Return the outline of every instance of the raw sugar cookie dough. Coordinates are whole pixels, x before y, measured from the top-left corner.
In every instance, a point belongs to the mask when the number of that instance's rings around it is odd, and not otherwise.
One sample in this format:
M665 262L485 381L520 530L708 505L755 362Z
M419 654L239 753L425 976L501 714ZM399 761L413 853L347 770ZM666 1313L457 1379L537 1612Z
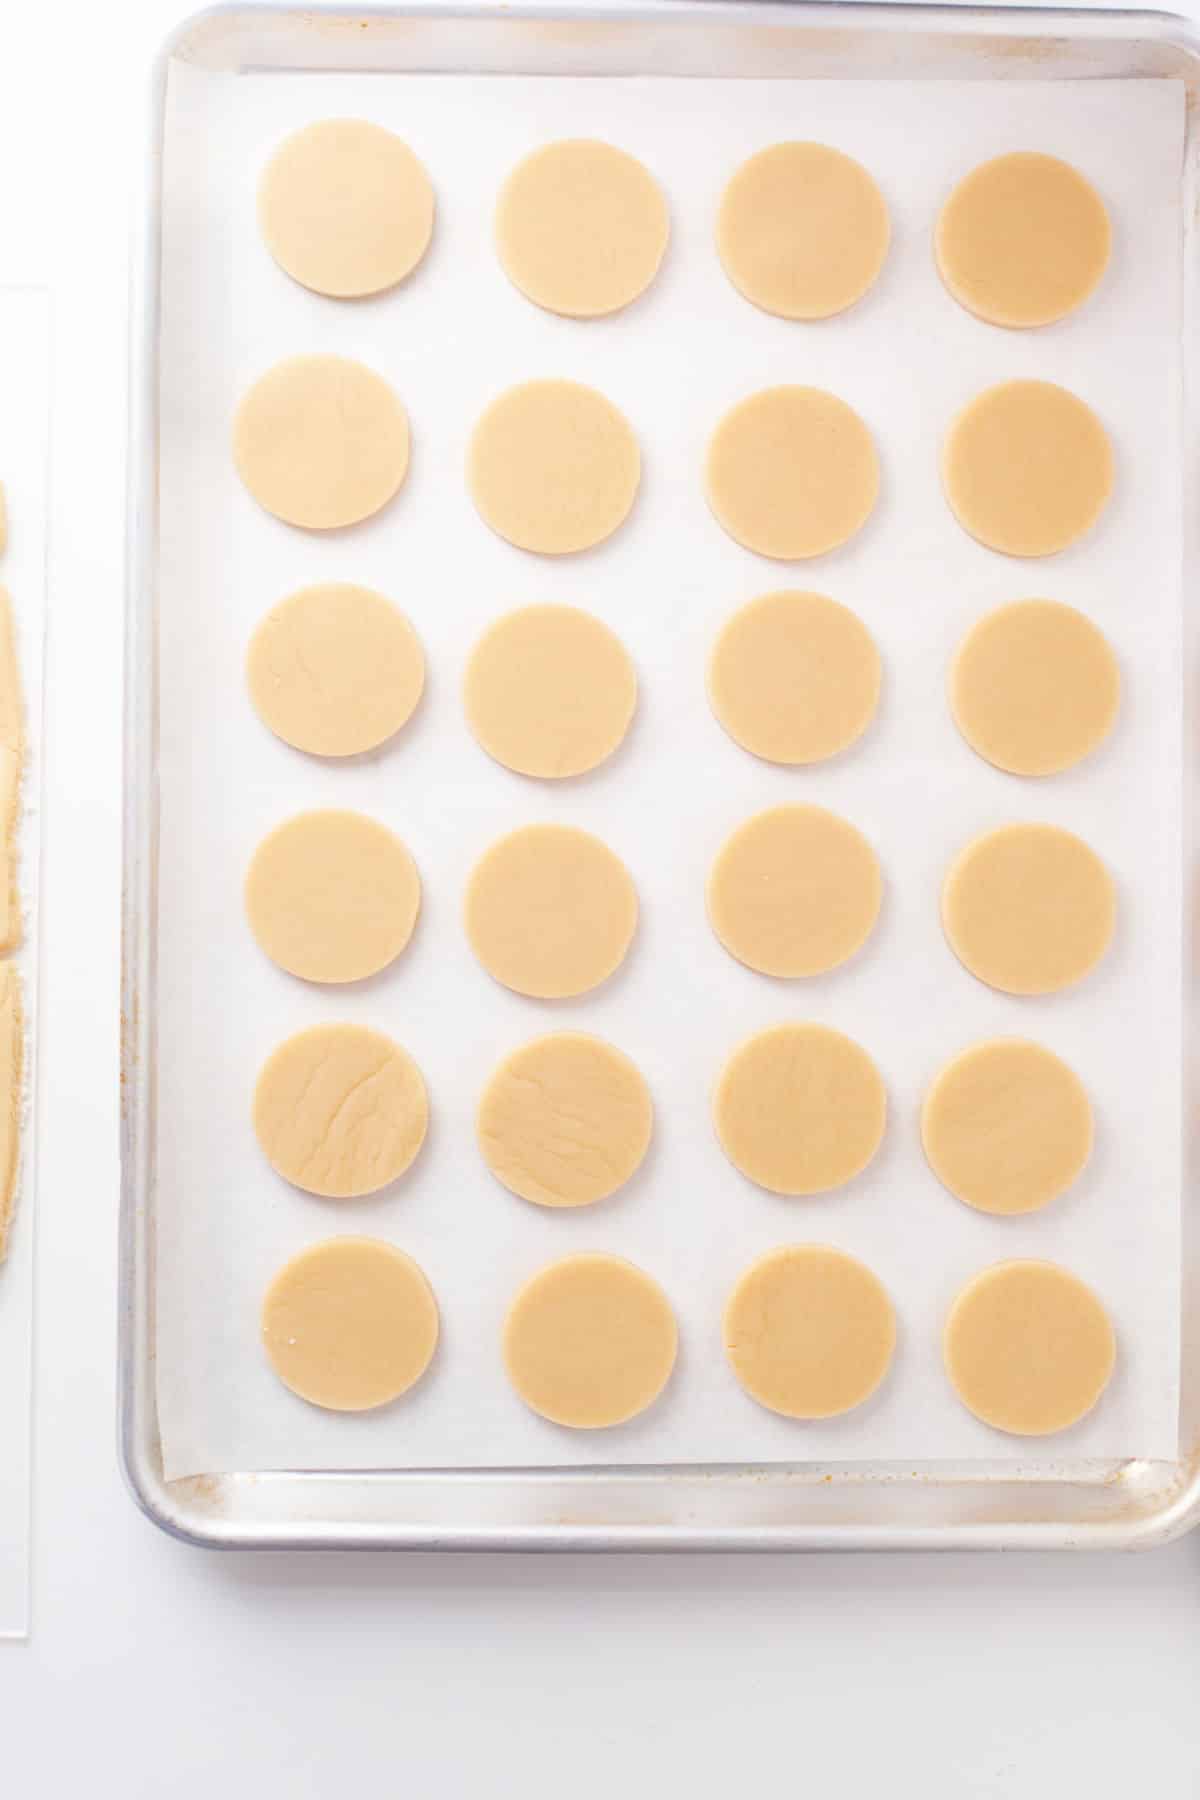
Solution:
M275 829L262 841L250 864L245 883L245 905L250 928L261 949L281 968L308 981L343 984L373 975L397 957L409 941L420 907L420 879L411 855L400 839L378 822L357 812L329 809L298 814Z
M723 1150L735 1167L758 1185L780 1195L805 1196L829 1191L850 1181L870 1163L883 1139L887 1106L885 1084L871 1058L851 1038L822 1025L805 1023L776 1026L750 1037L731 1054L721 1073L713 1097L713 1122Z
M1067 162L1044 153L1021 151L998 156L976 167L956 187L940 212L935 233L935 258L944 286L963 307L991 324L1019 328L1041 327L1066 317L1090 296L1106 271L1111 247L1111 228L1105 205L1091 184Z
M1075 608L1049 599L1026 599L1001 606L978 621L962 641L951 667L949 687L952 713L961 734L977 753L1002 770L1025 776L1045 776L1073 767L1102 743L1113 728L1120 701L1120 675L1116 659L1103 633Z
M392 1244L370 1238L346 1236L324 1240L293 1256L276 1275L263 1298L260 1335L270 1364L281 1381L304 1400L332 1411L358 1412L386 1405L410 1389L428 1369L439 1337L439 1314L433 1291L418 1264Z
M311 530L331 530L355 524L377 513L399 491L408 470L410 439L406 412L384 379L360 362L327 353L294 356L275 365L248 390L236 411L232 451L239 476L257 503L283 522Z
M887 208L875 181L859 163L826 144L787 141L763 149L740 166L723 192L717 223L717 249L727 276L745 297L766 312L791 320L821 320L843 311L860 299L875 282L888 251L890 231Z
M1041 995L1056 992L1082 980L1107 951L1115 926L1116 894L1109 871L1085 842L1064 829L1046 824L1013 824L988 833L967 845L950 867L943 886L942 921L950 947L970 973L999 991L1020 995Z
M509 388L490 404L475 426L468 455L468 485L477 510L494 532L520 549L548 555L572 554L595 546L616 532L631 510L640 480L640 452L624 415L596 389L564 379L537 379Z
M708 664L707 685L712 710L727 733L743 748L768 761L789 765L811 764L834 756L854 743L868 727L877 708L881 682L881 659L870 633L852 610L819 593L784 591L761 595L737 611L719 633Z
M404 280L424 257L432 235L435 205L433 191L423 165L401 139L378 125L362 119L340 118L318 121L292 134L279 145L264 169L258 196L259 224L266 246L280 267L298 283L322 295L338 298L357 298L379 293Z
M656 1281L632 1264L612 1255L584 1252L546 1266L521 1288L511 1306L504 1326L503 1351L508 1375L518 1395L532 1410L558 1425L589 1429L618 1426L644 1411L657 1399L672 1372L677 1348L677 1326L670 1303Z
M332 757L355 755L377 748L406 724L420 700L426 669L420 641L404 615L380 593L350 583L327 583L300 589L269 610L248 646L246 673L250 698L262 722L287 744L311 754Z
M1044 1436L1067 1428L1090 1412L1108 1384L1117 1354L1113 1329L1105 1308L1089 1287L1058 1264L1036 1260L1012 1260L983 1270L960 1291L947 1317L942 1341L946 1372L961 1402L984 1423L1013 1435Z
M569 778L596 768L620 746L632 719L637 699L637 676L620 639L603 622L578 608L552 603L523 607L496 621L479 639L468 663L463 692L467 721L479 745L498 762L520 774L542 778Z
M586 1206L610 1196L626 1183L641 1164L650 1143L654 1109L645 1081L632 1061L612 1045L584 1033L564 1032L540 1037L512 1052L493 1073L483 1094L477 1116L477 1141L487 1167L513 1194L542 1206L560 1208Z
M706 465L706 494L713 513L726 532L743 547L775 560L801 560L819 556L844 544L862 528L875 505L879 487L879 464L871 434L857 413L837 396L811 386L781 386L755 391L725 414L709 441Z
M726 1356L742 1388L764 1408L793 1419L826 1419L846 1412L865 1402L883 1381L893 1356L896 1334L895 1314L888 1294L873 1272L854 1258L827 1245L807 1244L779 1248L761 1257L745 1271L730 1294L723 1313L722 1330Z
M20 887L19 831L21 814L21 793L26 751L24 702L12 602L6 590L0 586L0 953L11 951L21 942L23 926Z
M995 1215L1021 1215L1043 1208L1062 1193L1080 1176L1089 1158L1093 1137L1092 1113L1086 1091L1072 1069L1049 1050L1027 1039L1004 1038L973 1045L942 1069L927 1092L921 1115L921 1137L929 1166L949 1192L976 1210Z
M540 147L516 166L502 188L496 212L496 247L507 276L527 298L548 311L576 319L589 319L619 311L637 298L654 280L666 249L671 221L661 188L640 161L609 143L594 139L566 139Z
M985 389L955 418L942 449L942 479L947 501L961 526L987 548L1016 557L1043 557L1061 551L1086 534L1097 522L1110 496L1114 479L1113 451L1105 428L1088 405L1065 388L1040 380L1013 380Z
M287 1038L266 1060L258 1078L253 1103L253 1124L260 1146L274 1169L295 1186L322 1197L347 1198L371 1194L391 1183L411 1165L424 1142L428 1121L428 1103L424 1079L409 1054L382 1033L350 1022L317 1025Z

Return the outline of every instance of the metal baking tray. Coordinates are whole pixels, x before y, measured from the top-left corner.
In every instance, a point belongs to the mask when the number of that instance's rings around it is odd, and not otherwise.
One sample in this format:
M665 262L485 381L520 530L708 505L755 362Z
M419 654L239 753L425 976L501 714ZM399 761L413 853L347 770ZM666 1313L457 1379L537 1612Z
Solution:
M135 1499L162 1528L190 1542L222 1547L389 1547L418 1549L719 1550L1146 1546L1172 1540L1200 1518L1200 1260L1196 1255L1195 1144L1186 1144L1180 1461L1017 1465L1011 1462L792 1464L519 1470L287 1470L164 1479L156 1416L155 1242L156 968L158 637L158 334L161 257L160 179L168 69L178 63L229 74L250 70L633 75L1021 81L1161 78L1186 86L1184 317L1194 311L1200 50L1185 22L1166 14L703 0L646 0L622 6L537 2L498 8L415 0L404 6L348 10L229 5L198 14L174 31L155 64L133 324L126 669L122 1034L122 1189L120 1279L120 1452ZM1185 342L1185 575L1196 570L1199 484L1195 346ZM1194 770L1186 770L1180 836L1186 892L1195 891ZM1188 945L1183 1088L1190 1100L1196 1010L1194 941ZM1185 624L1187 667L1195 667L1195 623ZM1197 741L1190 679L1186 741Z

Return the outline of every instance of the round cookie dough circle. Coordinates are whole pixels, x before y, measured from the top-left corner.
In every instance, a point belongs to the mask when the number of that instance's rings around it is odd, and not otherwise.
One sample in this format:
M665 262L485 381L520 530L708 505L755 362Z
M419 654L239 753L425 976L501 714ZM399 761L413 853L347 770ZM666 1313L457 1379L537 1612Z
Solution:
M677 1350L677 1326L669 1301L658 1283L633 1264L612 1255L584 1252L547 1265L521 1288L508 1311L503 1336L504 1361L514 1389L531 1409L558 1425L588 1429L618 1426L646 1410L660 1394L672 1372Z
M313 982L338 984L362 979L383 969L407 946L420 906L420 879L409 850L391 831L371 818L353 811L329 809L297 814L264 837L250 863L245 882L245 906L250 929L263 952L287 972Z
M311 530L331 530L355 524L375 514L393 498L406 477L411 439L405 410L385 380L361 362L329 353L293 356L271 367L247 392L238 406L233 427L233 451L236 470L251 495L266 511L289 524Z
M604 541L618 529L632 508L640 480L640 453L631 428L617 408L594 388L564 379L535 379L513 387L498 396L479 418L472 436L468 458L468 484L476 508L490 529L518 548L547 555L574 554Z
M1093 186L1070 164L1039 152L1012 152L980 164L958 184L941 210L935 232L935 258L944 286L963 307L990 324L1018 328L1042 327L1069 315L1091 295L1107 268L1111 247L1111 228L1106 208Z
M794 766L813 763L836 755L860 738L875 714L881 685L881 662L874 640L855 612L819 593L787 591L764 594L746 604L728 620L715 642L708 666L707 682L710 705L723 728L742 747L767 761Z
M377 748L405 724L418 704L424 686L425 666L421 644L409 622L391 602L373 590L347 583L326 583L299 589L267 612L250 642L245 671L251 700L262 722L286 743L311 755L347 757Z
M359 1412L385 1405L410 1389L428 1368L439 1337L439 1314L433 1291L418 1264L394 1246L372 1238L347 1236L324 1240L299 1253L283 1266L267 1289L261 1312L261 1339L274 1372L289 1389L312 1404L334 1411Z
M523 159L512 171L501 190L496 215L496 243L508 279L531 301L552 313L585 320L615 312L633 302L654 280L666 249L670 227L668 207L660 187L640 161L612 145L596 139L568 139L546 144Z
M791 320L820 320L844 311L862 297L875 282L887 254L890 232L887 208L876 182L860 164L827 144L785 141L762 150L742 164L728 183L721 200L717 226L717 250L728 278L748 300L768 313Z
M528 606L509 613L488 628L471 653L464 683L464 704L469 727L482 748L499 763L523 775L545 778L571 777L595 768L619 747L631 722L638 694L635 669L619 638L601 620L575 607L549 603Z
M1116 720L1120 697L1120 672L1112 650L1100 629L1073 607L1046 599L1028 599L1001 606L980 619L963 640L952 663L950 682L951 709L957 726L971 748L995 766L1020 776L1043 776L1070 768L1103 743Z
M625 1184L639 1167L650 1143L654 1108L644 1080L631 1060L612 1045L585 1033L563 1032L540 1037L512 1052L495 1070L483 1094L477 1116L477 1138L483 1159L495 1177L515 1195L544 1207L563 1208L586 1206L608 1197Z
M424 1081L412 1057L383 1033L352 1023L330 1023L305 1029L282 1042L263 1064L255 1090L252 1119L259 1144L275 1171L295 1186L325 1198L352 1198L374 1193L398 1178L414 1162L426 1135L429 1105Z
M1043 1436L1068 1428L1091 1411L1105 1389L1114 1367L1116 1348L1113 1329L1106 1310L1091 1289L1065 1269L1044 1260L1012 1260L993 1265L976 1275L960 1292L948 1313L943 1336L943 1355L948 1376L963 1405L986 1424L1014 1435Z
M948 504L961 526L984 546L1010 556L1040 557L1058 553L1093 528L1111 495L1114 478L1113 452L1106 430L1090 407L1067 389L1041 380L1012 380L985 389L954 419L942 449L942 480Z
M706 493L711 510L726 532L745 548L776 560L801 560L819 556L847 542L863 527L875 504L879 487L879 464L871 434L857 413L837 396L810 386L781 386L755 391L725 414L709 441L706 465Z
M845 1413L866 1401L884 1379L894 1352L896 1329L894 1310L886 1290L869 1268L854 1258L827 1245L807 1244L779 1248L759 1258L744 1271L726 1302L722 1325L725 1353L739 1383L752 1398L771 1411L795 1419L823 1419Z
M825 809L810 805L784 805L760 812L743 823L725 841L710 870L706 890L708 916L714 932L727 951L752 970L775 977L794 978L813 976L840 966L861 948L876 924L882 897L882 878L876 853L853 825Z
M1004 1217L1040 1210L1066 1190L1081 1174L1090 1155L1093 1138L1092 1114L1086 1091L1075 1073L1057 1056L1029 1039L994 1039L970 1047L941 1070L928 1091L921 1113L921 1137L930 1168L951 1194L978 1211Z
M356 298L379 293L401 282L419 264L430 242L434 219L434 195L425 169L410 149L393 133L364 119L340 118L315 122L289 136L279 145L264 169L258 196L259 224L266 246L280 267L298 283L320 294L336 298Z
M624 864L600 839L576 827L537 823L518 829L494 842L475 865L468 884L465 903L465 924L471 947L491 977L518 993L543 1000L573 997L591 990L613 974L626 954L638 920L637 892Z
M886 1090L875 1063L859 1045L841 1033L821 1025L806 1023L775 1026L750 1037L731 1054L721 1073L713 1097L713 1119L718 1138L727 1157L748 1178L769 1191L786 1196L806 1196L830 1191L850 1181L870 1163L883 1139L887 1108Z
M995 989L1018 995L1044 995L1071 986L1088 974L1106 952L1115 927L1116 893L1107 868L1084 841L1062 828L1045 824L1013 824L973 839L952 863L942 889L942 921L949 945L969 972Z

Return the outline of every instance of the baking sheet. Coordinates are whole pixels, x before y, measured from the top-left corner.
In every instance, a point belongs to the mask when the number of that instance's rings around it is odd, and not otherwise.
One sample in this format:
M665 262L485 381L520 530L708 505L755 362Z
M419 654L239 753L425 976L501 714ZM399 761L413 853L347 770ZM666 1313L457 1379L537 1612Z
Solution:
M165 1475L264 1469L1005 1458L1036 1464L1177 1452L1181 1122L1180 231L1183 89L1175 83L910 84L206 74L174 67L168 103L162 336L161 797L157 1139L157 1384ZM428 164L439 198L439 219L428 263L397 293L346 307L305 293L274 268L254 228L254 187L264 156L287 129L332 113L361 113L399 130ZM227 441L235 398L274 359L313 348L358 355L392 379L413 421L413 469L399 500L370 524L323 538L293 531L258 511L233 476ZM490 216L501 172L545 138L594 133L643 156L668 191L674 238L660 280L626 315L586 325L545 316L510 288L491 251ZM390 1237L422 1262L441 1300L444 1338L431 1375L392 1409L352 1418L321 1414L278 1387L257 1347L258 1298L277 1265L304 1244L342 1230ZM1034 336L986 328L945 297L932 266L928 234L940 198L976 160L1015 146L1068 155L1097 182L1115 218L1115 260L1101 291L1080 317ZM321 579L361 580L393 596L415 622L430 662L420 713L390 747L350 766L320 765L275 742L252 715L241 680L245 643L264 609L298 585ZM627 1254L663 1280L681 1318L681 1362L660 1405L602 1440L559 1430L525 1411L502 1376L497 1344L505 1305L524 1276L554 1256L585 1247ZM877 290L846 317L804 328L759 315L726 282L711 247L715 197L744 155L789 135L837 143L875 171L892 211L894 247ZM639 1062L658 1104L656 1139L643 1170L610 1203L563 1216L523 1205L491 1181L473 1146L473 1107L492 1066L513 1044L559 1025L607 1035ZM404 836L424 876L424 911L409 952L372 983L327 991L292 981L255 951L240 910L242 872L261 834L293 811L322 804L361 807ZM260 1061L287 1032L339 1017L381 1026L413 1052L432 1092L432 1134L411 1174L379 1198L331 1204L293 1191L263 1164L249 1124L249 1100ZM474 417L509 382L542 373L591 380L626 411L643 445L644 485L631 522L597 552L560 562L527 557L489 534L467 500L461 464ZM726 407L756 386L811 381L849 399L876 432L884 472L880 507L855 543L812 564L773 565L736 547L709 518L699 482L703 442ZM1046 1444L1000 1439L958 1407L940 1371L939 1325L954 1291L977 1268L1012 1254L1062 1259L1102 1293L1121 1337L1118 1375L1094 1416ZM702 668L716 626L746 598L783 585L816 587L855 607L878 639L887 676L879 720L852 754L807 772L769 768L737 750L708 715ZM589 606L621 632L642 676L640 715L614 762L571 784L533 785L491 764L466 733L457 690L473 638L500 611L541 598ZM1096 406L1115 439L1119 488L1097 533L1046 564L1006 561L970 541L939 494L936 454L947 421L981 386L1019 374L1061 380ZM944 701L944 667L963 631L991 605L1035 593L1078 604L1108 632L1124 669L1125 712L1109 746L1082 768L1044 784L1019 783L979 762L958 739ZM814 982L781 985L743 970L716 945L703 914L703 875L726 832L753 810L796 797L844 812L877 846L888 888L879 930L854 964ZM1105 965L1074 993L1033 1001L993 994L963 972L942 941L936 899L947 860L979 830L1028 816L1075 828L1105 857L1120 886L1120 929ZM642 896L642 926L625 968L593 996L551 1007L508 994L478 969L459 926L461 891L476 855L504 829L540 818L594 829L626 859ZM738 1271L775 1243L830 1241L868 1260L896 1300L901 1340L891 1377L871 1404L840 1420L802 1426L766 1413L740 1394L719 1353L719 1308ZM940 1064L977 1037L1032 1034L1066 1057L1089 1087L1098 1124L1094 1161L1072 1193L1039 1217L989 1220L950 1200L923 1164L916 1122L922 1092ZM710 1132L707 1092L727 1050L756 1028L798 1016L836 1024L875 1056L890 1090L890 1131L872 1168L838 1194L791 1202L756 1190L727 1165Z

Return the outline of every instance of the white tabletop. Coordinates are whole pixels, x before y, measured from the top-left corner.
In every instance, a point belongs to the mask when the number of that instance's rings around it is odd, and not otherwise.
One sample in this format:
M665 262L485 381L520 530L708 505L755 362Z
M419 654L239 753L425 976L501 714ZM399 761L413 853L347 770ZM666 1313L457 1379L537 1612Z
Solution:
M57 329L45 821L33 1621L29 1643L0 1643L0 1771L12 1793L150 1796L334 1796L366 1781L431 1800L498 1795L731 1794L767 1777L787 1791L858 1795L878 1786L941 1797L1196 1792L1200 1768L1200 1536L1143 1557L1085 1556L531 1559L211 1554L173 1544L136 1513L116 1469L114 1403L123 455L129 226L148 60L180 0L0 1L0 281L46 281L54 292Z

